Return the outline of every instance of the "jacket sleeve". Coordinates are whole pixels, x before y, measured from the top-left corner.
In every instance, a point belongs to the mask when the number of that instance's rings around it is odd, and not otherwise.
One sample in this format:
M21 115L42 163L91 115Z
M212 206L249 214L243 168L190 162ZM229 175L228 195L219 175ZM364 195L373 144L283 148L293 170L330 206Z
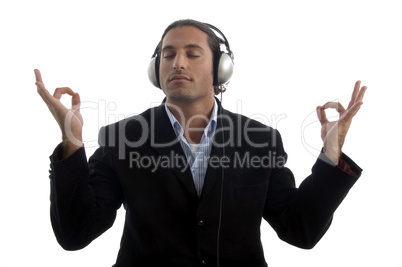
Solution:
M295 179L291 171L287 168L283 166L274 169L270 177L266 202L264 213L264 217L274 229L282 240L301 248L309 249L315 246L330 226L334 212L346 196L351 188L360 176L362 171L351 159L344 154L342 156L342 160L350 166L351 172L346 172L333 164L332 165L322 152L314 165L311 173L300 185L297 189L295 185ZM282 145L282 141L278 132L277 150L277 154L285 158L287 157Z
M113 225L116 216L116 212L119 208L123 200L121 189L116 176L111 166L110 156L108 150L103 147L99 148L90 159L88 164L84 148L82 147L69 157L58 162L58 156L62 151L62 147L60 144L50 157L51 163L50 177L51 191L50 197L51 205L51 210L50 214L52 226L57 240L62 247L67 250L77 250L86 246L92 241Z

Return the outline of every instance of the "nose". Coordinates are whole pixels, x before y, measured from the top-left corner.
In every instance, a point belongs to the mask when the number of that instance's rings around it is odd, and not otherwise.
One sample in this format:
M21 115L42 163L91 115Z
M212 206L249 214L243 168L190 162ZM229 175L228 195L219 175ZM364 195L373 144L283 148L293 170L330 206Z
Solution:
M175 57L175 59L173 63L173 68L177 70L182 70L186 69L187 64L187 60L184 54L178 52Z

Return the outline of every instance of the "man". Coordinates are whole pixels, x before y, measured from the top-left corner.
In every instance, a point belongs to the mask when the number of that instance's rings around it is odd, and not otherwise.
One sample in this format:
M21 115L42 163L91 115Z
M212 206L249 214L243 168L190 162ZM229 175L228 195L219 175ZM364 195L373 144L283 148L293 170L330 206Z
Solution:
M217 37L206 24L191 20L173 22L166 30L157 49L157 81L166 96L162 104L141 114L103 128L100 133L100 147L87 163L82 141L82 118L79 111L80 97L69 88L57 88L52 97L45 88L39 71L35 70L38 91L61 128L63 139L51 157L51 219L54 232L60 245L67 250L81 249L113 225L117 210L123 202L126 212L126 219L116 266L266 266L260 236L261 218L267 220L282 240L302 248L312 248L325 233L331 222L333 213L361 174L361 169L350 159L341 150L352 119L361 106L366 87L360 88L360 81L356 82L347 110L337 103L328 103L316 109L322 128L323 150L310 175L296 189L293 174L284 166L287 157L278 131L245 117L225 110L214 96L220 84L216 82L216 48L213 44ZM338 122L329 122L324 114L326 108L336 108L340 115ZM72 96L72 107L70 111L58 101L64 93Z

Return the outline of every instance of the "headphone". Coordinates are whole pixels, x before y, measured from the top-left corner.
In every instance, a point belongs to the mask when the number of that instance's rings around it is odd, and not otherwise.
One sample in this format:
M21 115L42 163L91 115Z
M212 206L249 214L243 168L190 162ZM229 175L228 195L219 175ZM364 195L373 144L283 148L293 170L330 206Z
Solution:
M225 45L226 51L221 50L216 52L213 58L214 62L213 63L214 68L213 73L214 76L213 83L214 86L220 86L227 83L230 79L233 73L234 61L234 57L233 53L230 49L229 42L221 31L216 27L210 24L204 23L206 25L216 34L217 33L222 36L223 40L217 35L220 40L220 43ZM148 77L150 81L155 87L160 88L159 75L160 56L158 56L159 52L159 44L155 50L151 58L148 68Z

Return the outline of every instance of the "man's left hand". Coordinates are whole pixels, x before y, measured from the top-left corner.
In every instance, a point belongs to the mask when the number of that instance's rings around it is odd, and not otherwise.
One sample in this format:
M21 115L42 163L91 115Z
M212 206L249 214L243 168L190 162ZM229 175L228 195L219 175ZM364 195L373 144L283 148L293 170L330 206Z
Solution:
M363 103L362 100L367 89L367 86L360 87L362 81L357 81L355 84L351 100L346 110L340 103L336 102L328 102L322 106L318 106L316 110L318 118L321 124L321 137L324 143L324 152L327 157L334 163L338 165L341 155L342 147L344 143L346 135L348 131L351 124L353 118L356 114L360 108ZM331 122L327 119L325 110L329 108L333 108L337 110L339 114L339 118L338 121L333 121Z

